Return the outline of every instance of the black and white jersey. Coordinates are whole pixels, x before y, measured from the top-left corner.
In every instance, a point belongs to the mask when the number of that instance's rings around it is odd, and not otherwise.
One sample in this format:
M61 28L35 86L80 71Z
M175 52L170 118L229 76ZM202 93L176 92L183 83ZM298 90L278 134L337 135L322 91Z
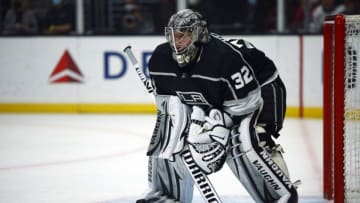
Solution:
M154 51L149 63L149 73L157 95L177 95L184 104L203 106L204 108L213 107L224 110L232 115L238 116L250 113L260 108L262 102L260 86L255 76L255 72L238 47L233 44L226 41L215 35L211 35L211 40L201 48L197 61L183 68L179 68L176 62L172 57L172 49L168 43L164 43L158 46Z
M278 72L276 67L272 60L267 57L261 50L257 49L254 45L247 41L242 39L231 39L227 41L241 52L243 56L250 66L254 71L256 77L261 86L263 86L275 80L278 76Z

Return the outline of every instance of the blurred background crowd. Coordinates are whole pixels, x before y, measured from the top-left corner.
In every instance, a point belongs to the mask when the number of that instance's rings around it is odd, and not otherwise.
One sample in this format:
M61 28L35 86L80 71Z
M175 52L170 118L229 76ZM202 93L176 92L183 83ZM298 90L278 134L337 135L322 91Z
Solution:
M322 32L322 23L325 16L342 13L347 14L360 14L360 0L222 0L137 0L1 0L0 7L0 29L2 35L130 35L157 35L162 34L170 16L178 10L184 8L190 8L200 11L208 21L210 31L222 34L283 34L313 33L318 34Z

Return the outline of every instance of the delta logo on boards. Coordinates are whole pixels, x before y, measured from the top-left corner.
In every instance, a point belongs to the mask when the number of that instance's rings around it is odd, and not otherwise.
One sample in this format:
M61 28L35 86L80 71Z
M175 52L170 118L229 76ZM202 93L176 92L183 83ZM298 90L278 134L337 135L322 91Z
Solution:
M49 77L50 84L51 83L82 83L84 79L84 77L80 70L72 58L68 50L65 50L62 56L54 69Z

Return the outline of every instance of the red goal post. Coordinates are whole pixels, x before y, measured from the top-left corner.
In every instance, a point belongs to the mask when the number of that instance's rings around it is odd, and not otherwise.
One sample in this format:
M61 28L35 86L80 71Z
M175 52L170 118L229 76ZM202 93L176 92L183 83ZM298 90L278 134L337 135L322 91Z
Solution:
M334 203L353 202L360 202L360 69L360 16L356 15L348 16L340 15L326 17L323 28L324 56L324 67L323 118L323 152L324 198L329 199L334 199Z

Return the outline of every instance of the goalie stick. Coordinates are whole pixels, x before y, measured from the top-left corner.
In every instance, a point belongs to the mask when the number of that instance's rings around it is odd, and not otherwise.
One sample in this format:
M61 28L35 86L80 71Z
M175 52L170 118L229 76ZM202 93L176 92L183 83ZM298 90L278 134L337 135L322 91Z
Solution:
M208 203L220 203L222 202L220 198L212 184L207 176L196 164L188 148L189 147L185 147L181 153L181 157L184 163L200 193L203 199ZM155 97L156 93L151 83L140 69L138 61L131 50L131 46L124 47L124 51L130 60L138 75L140 79L143 83L149 93L152 93Z

